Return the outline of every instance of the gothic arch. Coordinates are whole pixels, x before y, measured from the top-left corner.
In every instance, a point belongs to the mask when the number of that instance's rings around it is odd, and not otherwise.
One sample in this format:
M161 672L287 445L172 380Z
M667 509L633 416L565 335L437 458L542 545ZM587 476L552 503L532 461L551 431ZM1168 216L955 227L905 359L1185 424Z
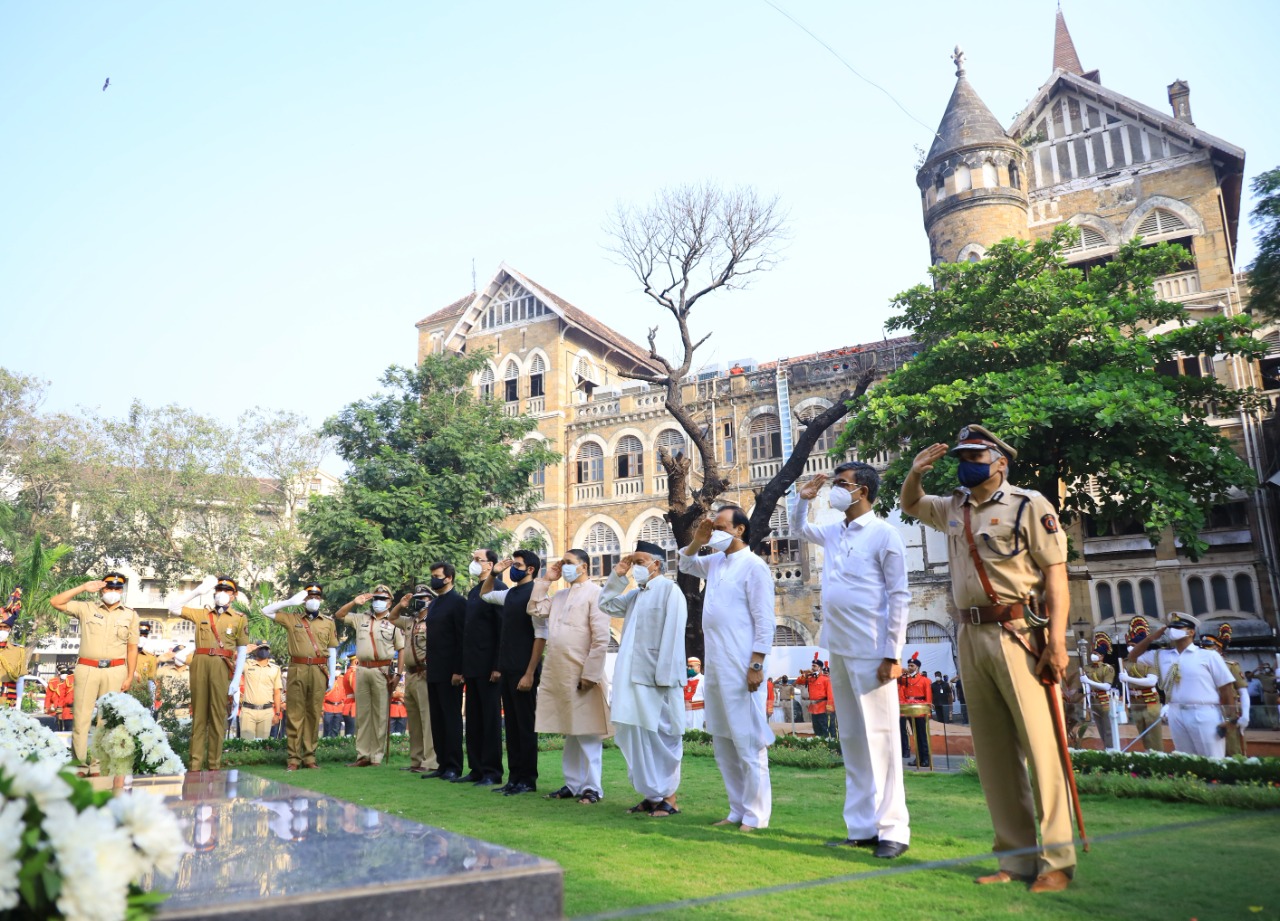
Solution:
M608 443L607 450L609 455L615 454L619 443L621 439L628 435L636 437L640 442L644 451L648 453L651 447L651 443L646 433L639 429L634 427L626 427L613 434Z
M603 514L595 514L584 521L575 532L574 537L570 545L571 548L582 548L593 527L597 524L603 523L611 528L621 541L626 531L613 517Z
M532 369L535 356L540 356L544 364L545 371L543 373L549 375L552 367L552 362L546 353L539 347L536 346L531 348L526 356L522 371L522 375L528 375L532 373Z
M965 245L958 253L955 261L960 263L980 260L985 257L986 251L986 247L975 242L972 242ZM977 255L977 260L974 260L969 257Z
M1206 231L1204 221L1196 210L1183 202L1166 196L1156 195L1144 200L1125 220L1120 232L1121 239L1130 241L1136 234L1136 229L1150 212L1158 208L1168 211L1179 217L1187 224L1192 235L1203 235Z

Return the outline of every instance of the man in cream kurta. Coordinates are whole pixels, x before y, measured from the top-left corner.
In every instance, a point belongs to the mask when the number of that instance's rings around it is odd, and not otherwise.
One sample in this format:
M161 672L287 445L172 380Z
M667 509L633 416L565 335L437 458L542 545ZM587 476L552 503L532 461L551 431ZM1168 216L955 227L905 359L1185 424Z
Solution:
M729 798L729 815L717 825L739 825L742 831L767 827L771 810L771 789L766 748L775 740L766 715L764 662L771 652L775 625L773 580L767 564L749 550L749 519L739 506L726 506L712 519L701 520L690 545L679 552L679 570L705 580L703 623L707 672L704 676L706 729L712 735L716 758ZM705 544L717 552L704 556L697 555Z
M644 798L635 809L660 818L676 814L676 794L680 779L685 712L682 687L686 682L686 666L683 662L687 607L683 594L673 580L665 577L665 553L661 547L641 540L635 553L623 558L612 571L601 596L600 607L608 616L625 619L614 672L612 710L616 741L627 762L630 782ZM635 580L637 588L627 593L628 576Z
M610 731L604 668L609 637L609 617L599 607L601 588L589 580L590 559L583 550L570 550L562 560L549 564L545 576L535 580L528 605L529 615L547 622L547 647L536 709L535 730L540 733L559 733L566 736L562 760L565 784L548 798L575 799L590 805L602 799L602 740ZM569 585L548 598L550 585L562 576Z

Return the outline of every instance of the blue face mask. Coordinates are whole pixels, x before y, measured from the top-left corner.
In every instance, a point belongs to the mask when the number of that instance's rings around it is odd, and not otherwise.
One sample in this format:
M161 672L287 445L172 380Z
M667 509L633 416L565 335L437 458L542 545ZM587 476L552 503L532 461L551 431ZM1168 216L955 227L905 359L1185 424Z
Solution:
M523 580L527 574L527 570L513 567L508 570L508 572L512 583L517 584Z
M959 461L958 478L960 485L971 488L979 485L991 478L991 464L966 461Z

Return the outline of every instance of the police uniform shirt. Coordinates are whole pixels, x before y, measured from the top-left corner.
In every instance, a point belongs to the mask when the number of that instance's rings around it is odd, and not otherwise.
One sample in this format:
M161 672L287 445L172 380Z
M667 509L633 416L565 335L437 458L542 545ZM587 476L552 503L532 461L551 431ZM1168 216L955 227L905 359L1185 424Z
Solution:
M1234 685L1234 679L1222 657L1215 652L1205 650L1193 644L1179 653L1176 649L1148 650L1138 658L1138 663L1159 668L1161 686L1165 689L1167 701L1173 705L1218 705L1220 701L1218 689L1224 685ZM1177 671L1175 681L1173 672L1176 665Z
M1043 570L1067 561L1067 544L1053 507L1039 492L1006 484L981 505L974 504L968 490L959 488L949 496L923 496L914 514L926 524L947 535L954 602L963 614L968 608L992 603L973 564L965 531L964 510L969 505L974 540L1000 604L1022 603L1029 592L1043 590Z
M310 619L296 612L278 611L276 615L276 623L286 629L290 656L301 658L327 658L327 649L338 647L336 625L333 619L322 614ZM313 646L312 640L313 636L315 641Z
M101 601L81 601L73 600L66 605L65 612L80 621L80 640L79 657L96 660L114 660L126 658L128 645L137 645L139 639L139 620L137 612L120 604L110 611Z
M348 615L348 622L354 627L356 639L356 654L362 666L374 661L385 661L394 659L395 651L404 648L404 635L394 621L386 617L378 618L368 613L353 613Z
M409 614L398 616L394 622L404 637L403 647L404 665L407 670L415 670L425 668L427 657L427 627L425 610L421 615Z
M1145 705L1160 704L1159 695L1155 687L1142 687L1130 686L1130 700ZM1153 675L1159 680L1158 670L1152 665L1140 663L1126 663L1123 670L1132 678L1146 678Z
M274 703L274 690L282 688L281 671L275 663L269 661L265 664L252 664L246 667L243 672L244 686L244 702L260 706Z
M197 649L219 649L229 653L234 653L235 647L248 645L249 640L247 629L247 618L242 614L230 609L221 613L205 608L183 607L180 616L195 625L195 644Z

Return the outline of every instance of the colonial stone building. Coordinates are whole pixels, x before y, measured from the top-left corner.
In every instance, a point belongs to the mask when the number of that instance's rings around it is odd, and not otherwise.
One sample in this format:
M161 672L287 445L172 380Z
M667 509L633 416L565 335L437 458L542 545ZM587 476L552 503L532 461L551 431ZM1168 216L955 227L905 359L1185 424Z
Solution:
M1105 262L1129 239L1179 242L1193 254L1193 264L1155 282L1159 295L1184 306L1189 320L1241 312L1236 254L1245 151L1194 126L1188 83L1177 79L1166 88L1170 110L1165 113L1103 86L1098 70L1084 71L1061 11L1057 14L1052 73L1007 130L990 112L966 77L963 52L956 48L956 83L933 144L916 176L933 262L979 260L991 244L1003 238L1039 239L1064 222L1079 227L1083 236L1068 261L1085 268ZM1087 522L1073 535L1083 557L1073 567L1073 617L1083 616L1122 639L1123 625L1135 612L1157 617L1172 609L1192 612L1211 629L1223 621L1233 624L1237 645L1268 649L1274 644L1277 559L1270 487L1263 486L1255 496L1231 495L1215 508L1203 537L1212 549L1198 561L1191 560L1170 536L1153 548L1137 521L1100 528ZM1253 386L1276 393L1275 359L1258 364L1234 358L1189 355L1170 363L1167 374L1213 375L1232 387ZM1264 481L1275 470L1275 460L1265 455L1259 414L1246 412L1211 419Z

